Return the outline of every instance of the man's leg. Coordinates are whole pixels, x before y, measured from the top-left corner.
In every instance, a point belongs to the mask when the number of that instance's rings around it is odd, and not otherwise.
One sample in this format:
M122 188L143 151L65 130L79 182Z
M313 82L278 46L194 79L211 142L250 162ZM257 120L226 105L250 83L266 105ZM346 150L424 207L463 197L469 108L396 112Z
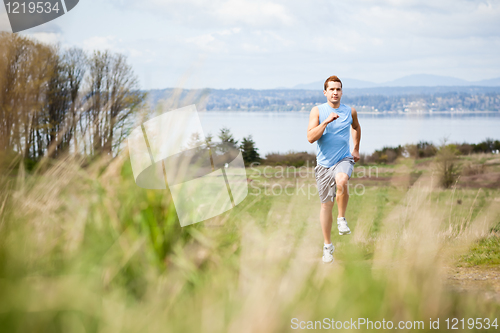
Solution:
M331 244L331 239L332 217L332 212L334 204L334 202L332 201L328 201L326 202L321 204L320 217L320 221L324 238L324 244Z
M336 174L335 179L337 187L336 197L338 206L338 218L345 217L345 214L349 198L348 187L348 182L349 176L345 173L341 172L341 173Z

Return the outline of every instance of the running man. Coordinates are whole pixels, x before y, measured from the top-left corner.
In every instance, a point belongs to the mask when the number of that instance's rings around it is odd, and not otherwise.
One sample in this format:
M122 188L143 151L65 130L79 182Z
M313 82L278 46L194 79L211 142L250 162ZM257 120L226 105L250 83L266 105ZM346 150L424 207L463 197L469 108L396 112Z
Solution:
M324 82L324 94L328 101L321 105L313 107L310 114L307 136L309 143L317 142L317 165L315 169L316 181L321 202L320 221L324 238L323 256L322 260L326 263L332 262L334 247L331 241L332 215L335 197L337 198L338 210L337 224L340 235L346 235L351 233L345 218L345 213L349 199L348 188L348 181L351 176L355 164L359 159L359 147L361 135L361 130L355 109L340 103L342 95L342 81L336 76L331 76ZM350 127L352 127L352 135L354 143L354 150L350 153L349 138Z

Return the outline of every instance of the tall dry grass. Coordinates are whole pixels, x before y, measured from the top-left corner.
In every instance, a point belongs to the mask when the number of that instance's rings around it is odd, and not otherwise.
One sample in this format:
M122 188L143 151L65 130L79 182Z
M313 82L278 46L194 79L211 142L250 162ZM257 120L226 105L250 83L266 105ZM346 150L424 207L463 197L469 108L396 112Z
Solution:
M321 239L318 199L295 191L293 195L249 195L245 201L229 212L207 221L183 228L179 224L168 191L143 190L135 185L127 155L125 151L115 159L101 159L86 167L74 156L52 163L42 171L27 174L23 169L4 170L1 177L0 260L0 332L291 332L291 318L314 321L329 318L342 321L363 317L371 320L424 321L425 330L429 330L429 319L457 317L492 318L499 315L499 305L483 299L481 295L456 293L446 285L446 269L475 240L488 234L500 215L499 208L493 199L500 195L498 190L441 190L435 176L426 173L409 189L379 186L367 188L363 196L351 195L347 218L353 230L352 236L334 236L335 262L331 265L321 264ZM292 179L270 179L276 184L314 184L314 177ZM455 205L459 196L463 204Z

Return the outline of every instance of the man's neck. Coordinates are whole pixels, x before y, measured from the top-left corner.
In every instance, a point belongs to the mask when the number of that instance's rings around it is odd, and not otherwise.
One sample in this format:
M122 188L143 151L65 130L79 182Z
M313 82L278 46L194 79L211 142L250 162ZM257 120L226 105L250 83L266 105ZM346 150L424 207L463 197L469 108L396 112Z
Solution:
M340 106L340 101L336 103L332 103L329 101L326 103L330 104L328 105L335 109L338 109Z

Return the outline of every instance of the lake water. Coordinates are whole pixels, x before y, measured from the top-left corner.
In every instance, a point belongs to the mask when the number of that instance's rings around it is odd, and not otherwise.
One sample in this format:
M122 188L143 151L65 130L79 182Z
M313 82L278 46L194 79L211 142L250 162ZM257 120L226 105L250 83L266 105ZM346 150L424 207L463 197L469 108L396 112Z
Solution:
M362 135L360 149L360 153L370 153L385 146L394 146L425 141L440 144L443 138L447 138L449 142L458 142L477 143L489 138L500 140L500 113L486 113L480 114L388 115L357 114L362 130ZM228 127L239 143L244 136L252 135L261 156L271 152L304 151L315 153L316 149L316 143L310 145L306 136L309 116L308 112L224 112L211 111L199 113L201 121L205 134L211 133L215 138L222 127Z

